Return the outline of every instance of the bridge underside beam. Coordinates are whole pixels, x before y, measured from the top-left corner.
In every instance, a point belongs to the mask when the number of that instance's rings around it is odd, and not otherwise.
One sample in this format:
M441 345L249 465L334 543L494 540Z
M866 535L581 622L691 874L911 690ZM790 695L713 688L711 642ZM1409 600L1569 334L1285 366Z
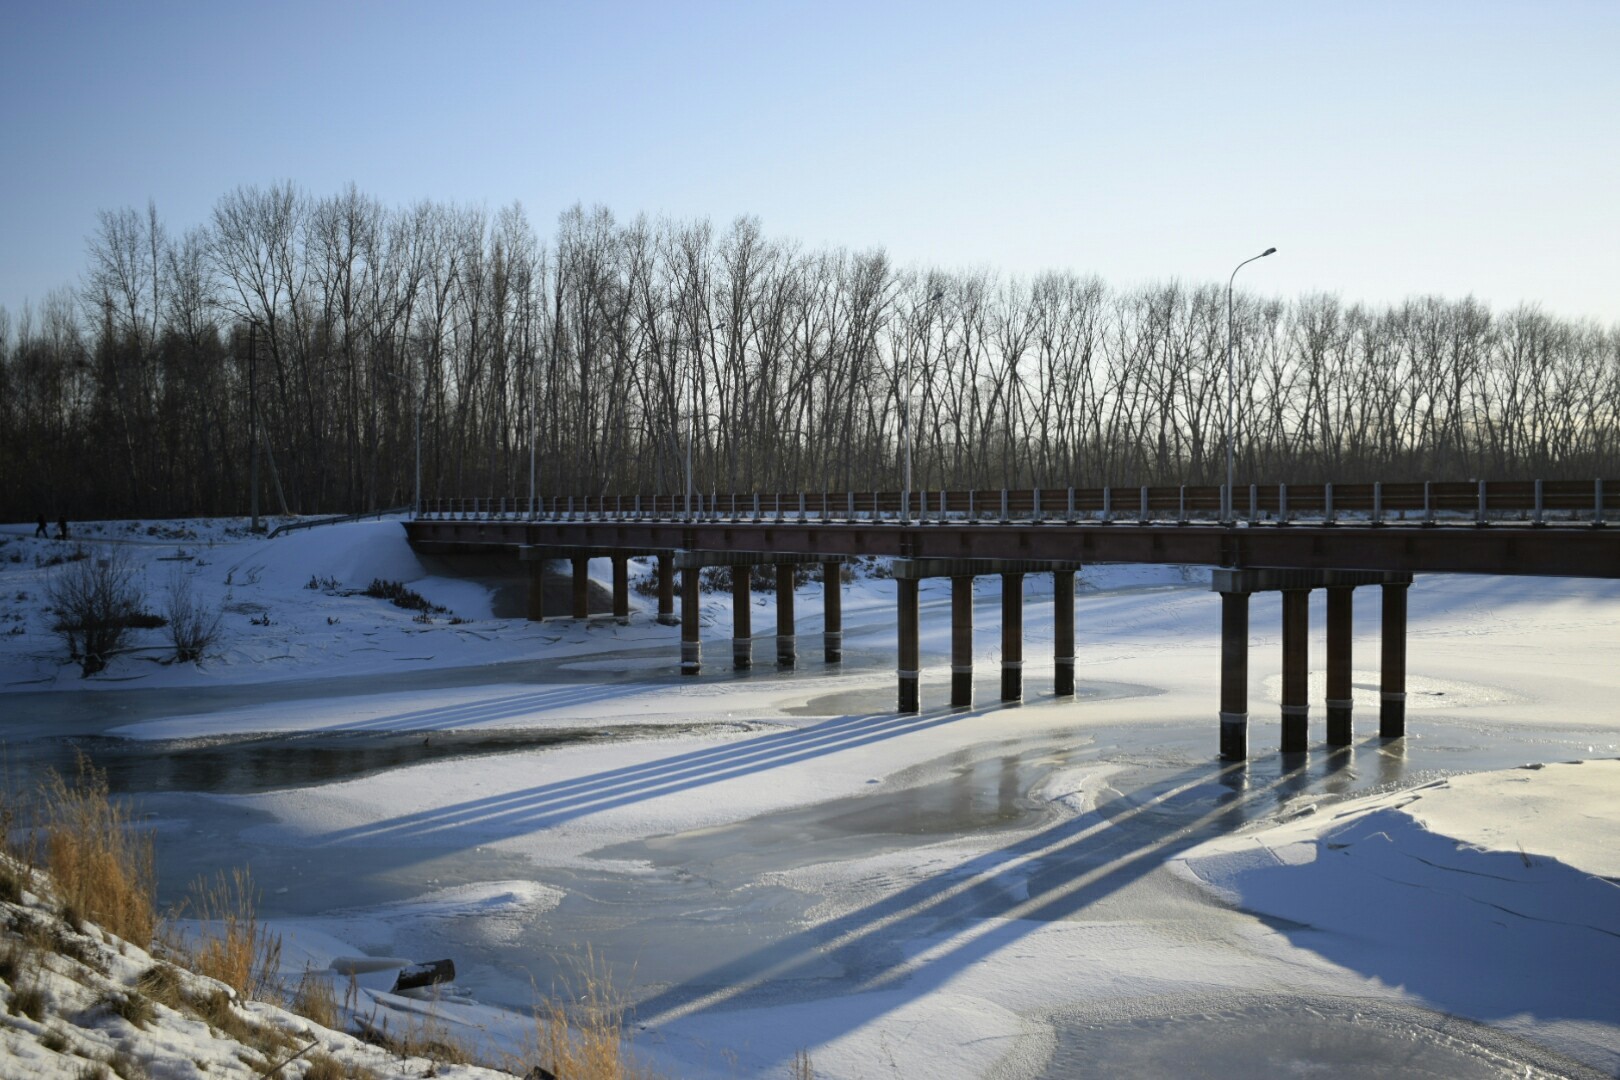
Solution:
M423 552L467 552L529 545L650 550L701 549L768 554L791 552L812 556L884 555L920 558L986 558L1186 564L1421 572L1451 572L1620 578L1620 539L1612 530L1570 526L1423 527L1419 525L1298 525L1287 528L1066 523L990 525L957 522L909 526L865 523L776 522L742 523L453 521L420 519L404 524L415 548Z
M1322 588L1335 589L1399 583L1411 584L1412 573L1335 569L1308 569L1260 567L1239 569L1219 568L1212 571L1211 590L1218 593L1247 593Z

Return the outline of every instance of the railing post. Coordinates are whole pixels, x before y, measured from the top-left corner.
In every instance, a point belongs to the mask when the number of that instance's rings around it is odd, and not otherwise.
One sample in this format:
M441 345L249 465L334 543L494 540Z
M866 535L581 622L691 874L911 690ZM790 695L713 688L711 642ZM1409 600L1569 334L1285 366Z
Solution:
M1257 523L1259 514L1258 503L1258 484L1251 483L1249 486L1249 510L1248 519L1251 525Z
M1333 484L1330 482L1325 484L1324 491L1324 518L1325 524L1330 525L1335 524L1335 515L1333 499Z
M1140 508L1139 523L1145 525L1150 522L1150 507L1149 490L1147 485L1142 485L1140 489Z
M1486 481L1482 479L1478 483L1476 526L1484 526L1488 523L1486 517L1487 511L1487 504Z
M1074 489L1071 485L1067 490L1066 522L1070 524L1074 523L1076 519L1075 496Z
M1604 508L1603 485L1602 478L1597 478L1594 483L1594 527L1601 527L1605 524L1604 519Z
M1372 524L1375 526L1383 524L1382 489L1381 482L1374 482L1373 489L1373 497Z
M1427 526L1434 524L1434 508L1432 498L1432 481L1424 481L1424 509L1423 524Z
M1543 490L1543 482L1540 478L1534 481L1534 508L1533 525L1539 527L1545 525L1543 514L1544 507Z
M1188 521L1186 509L1186 486L1181 484L1178 488L1178 508L1177 525L1186 525Z
M1287 484L1279 483L1279 525L1287 525L1289 521L1287 502Z
M976 520L975 497L975 491L970 489L968 493L968 522L971 523Z
M798 519L801 523L807 520L806 515L806 496L802 491L798 497L799 504L798 515Z
M855 495L852 491L847 494L847 515L846 520L850 522L854 521L856 513Z
M1001 502L1000 523L1005 524L1009 523L1009 503L1008 490L1004 488L1000 491L1001 497Z
M1040 523L1042 519L1041 510L1041 494L1039 486L1032 489L1033 493L1032 514L1031 519L1033 523Z

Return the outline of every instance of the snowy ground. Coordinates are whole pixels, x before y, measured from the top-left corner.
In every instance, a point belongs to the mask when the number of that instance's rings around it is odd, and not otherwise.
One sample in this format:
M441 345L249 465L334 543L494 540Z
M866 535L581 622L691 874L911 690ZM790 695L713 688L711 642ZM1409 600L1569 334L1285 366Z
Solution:
M1275 765L1279 623L1275 596L1253 603L1251 769L1225 771L1212 762L1219 611L1202 572L1171 567L1098 567L1084 573L1076 610L1081 703L1051 701L1049 579L1027 579L1025 707L940 711L949 678L948 584L923 586L923 714L893 716L893 582L858 581L845 597L846 664L830 674L819 663L819 584L799 595L800 671L729 674L730 594L704 596L705 676L681 682L675 628L655 626L642 596L629 626L496 619L489 588L427 573L391 521L318 528L265 542L226 524L149 523L100 531L141 561L156 606L176 568L227 615L221 647L201 665L164 664L161 631L88 681L65 663L40 602L59 542L32 540L30 526L0 531L0 677L5 724L30 725L104 691L154 688L96 730L165 747L253 734L420 733L660 726L668 734L407 765L343 780L234 795L149 800L161 844L203 860L239 850L261 867L347 865L368 887L325 910L289 882L282 921L290 974L360 952L413 960L453 946L465 960L449 1015L499 1039L528 1025L480 1003L523 999L532 956L603 943L637 1009L639 1050L670 1075L773 1075L807 1046L819 1075L1043 1075L1073 1032L1212 1011L1196 1002L1358 1001L1366 1011L1430 1010L1480 1022L1612 1074L1620 1071L1620 767L1614 648L1620 640L1620 583L1424 577L1412 588L1408 744L1395 751L1364 739L1339 764L1317 750L1307 777ZM1356 621L1358 729L1376 712L1377 608L1365 592ZM375 577L402 581L466 621L428 623L355 591ZM998 675L997 580L981 581L976 661L984 700ZM1484 1033L1467 1040L1481 1062L1524 1063ZM1576 758L1587 763L1526 770L1500 766ZM652 913L645 925L613 918L630 907ZM483 679L450 670L493 663ZM762 633L755 662L774 654Z

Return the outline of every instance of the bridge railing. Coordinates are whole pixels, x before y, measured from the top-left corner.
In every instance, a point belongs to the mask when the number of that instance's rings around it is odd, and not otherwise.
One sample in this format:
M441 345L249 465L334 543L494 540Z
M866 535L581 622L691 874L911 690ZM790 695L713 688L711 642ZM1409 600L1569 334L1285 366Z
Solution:
M505 496L429 499L419 507L417 517L440 520L633 521L814 521L856 523L1189 523L1219 521L1224 485L947 490L887 491L768 492L670 494ZM1457 481L1239 486L1232 501L1235 519L1251 524L1326 523L1396 524L1487 524L1493 521L1606 524L1605 492L1620 490L1620 480Z

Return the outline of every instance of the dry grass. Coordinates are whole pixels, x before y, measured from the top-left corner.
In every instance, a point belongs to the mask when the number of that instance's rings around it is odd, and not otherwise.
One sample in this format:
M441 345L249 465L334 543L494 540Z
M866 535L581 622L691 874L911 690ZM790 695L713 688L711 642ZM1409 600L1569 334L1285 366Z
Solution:
M36 841L43 848L45 865L54 880L65 910L95 921L105 929L143 949L150 946L156 924L153 844L150 834L134 830L125 809L110 798L105 776L80 756L77 779L71 785L54 771L45 781L36 804Z
M791 1080L815 1080L815 1071L808 1050L804 1048L798 1048L795 1052L790 1074Z
M635 1062L626 1043L623 1028L625 1006L621 995L614 990L607 968L588 952L566 993L541 998L534 1011L535 1027L534 1044L526 1058L537 1061L557 1077L572 1080L657 1080L654 1073Z
M275 973L279 967L281 939L258 925L256 913L257 894L248 871L240 868L193 883L190 895L177 914L202 921L196 940L181 950L188 954L195 972L217 979L247 997L267 997L276 986Z
M316 1053L309 1056L307 1067L303 1075L303 1080L380 1080L379 1075L369 1068L358 1064L344 1065L328 1055Z
M342 1014L329 980L307 969L302 976L289 1001L289 1009L323 1027L334 1029L340 1028Z

